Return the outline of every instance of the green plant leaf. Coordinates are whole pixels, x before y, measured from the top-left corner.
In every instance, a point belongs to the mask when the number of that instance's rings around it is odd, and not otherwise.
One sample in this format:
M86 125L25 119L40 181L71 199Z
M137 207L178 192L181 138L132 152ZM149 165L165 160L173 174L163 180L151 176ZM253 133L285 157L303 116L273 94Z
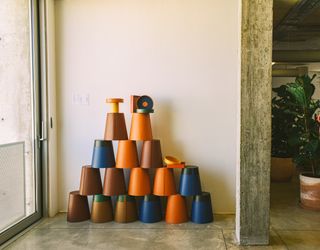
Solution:
M287 85L287 91L290 93L293 98L295 103L298 104L302 106L306 106L306 100L303 87L299 84L295 82L296 83L291 83Z
M319 144L319 140L317 139L313 139L311 140L306 144L304 148L306 151L307 152L312 156L314 156L314 155L318 148Z

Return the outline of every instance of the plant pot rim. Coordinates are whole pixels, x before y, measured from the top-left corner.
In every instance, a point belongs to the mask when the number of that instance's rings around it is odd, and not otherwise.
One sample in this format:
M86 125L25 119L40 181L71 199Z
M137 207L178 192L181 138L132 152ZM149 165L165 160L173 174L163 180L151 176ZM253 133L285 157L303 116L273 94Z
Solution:
M308 173L304 172L299 174L301 175L300 176L304 178L306 178L319 179L320 181L320 176L313 176L312 173Z

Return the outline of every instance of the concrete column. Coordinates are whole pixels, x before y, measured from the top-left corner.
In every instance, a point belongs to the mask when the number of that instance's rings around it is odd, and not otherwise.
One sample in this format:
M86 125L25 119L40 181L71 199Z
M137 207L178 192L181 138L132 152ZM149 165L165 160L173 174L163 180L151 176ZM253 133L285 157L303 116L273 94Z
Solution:
M269 243L269 209L270 203L269 199L270 179L271 135L271 84L272 42L272 0L259 0L255 1L247 0L242 0L241 54L241 81L240 98L241 102L240 115L240 122L241 124L239 134L240 138L239 161L237 168L237 204L236 235L237 239L241 245L264 245Z

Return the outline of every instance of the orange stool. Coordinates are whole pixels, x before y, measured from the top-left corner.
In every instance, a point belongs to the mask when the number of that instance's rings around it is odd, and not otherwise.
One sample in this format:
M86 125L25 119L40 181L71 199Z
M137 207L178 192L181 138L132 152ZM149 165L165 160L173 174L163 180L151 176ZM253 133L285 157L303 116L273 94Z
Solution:
M154 181L153 195L163 196L167 196L172 195L177 193L176 191L176 187L173 173L173 169L165 168L157 168L156 171Z
M150 181L150 177L147 169L137 168L136 168L131 169L131 170L129 183L128 194L134 196L142 196L146 195L151 194L151 188Z
M131 127L130 134L130 140L152 140L152 131L150 118L150 114L148 113L132 113Z
M166 218L165 216L166 223L173 224L175 224L184 223L188 221L188 215L186 203L185 198L178 194L174 195L172 195L168 197L166 212Z
M138 153L137 150L136 142L131 140L122 140L120 141L119 141L117 154L116 161L116 168L132 168L139 167Z

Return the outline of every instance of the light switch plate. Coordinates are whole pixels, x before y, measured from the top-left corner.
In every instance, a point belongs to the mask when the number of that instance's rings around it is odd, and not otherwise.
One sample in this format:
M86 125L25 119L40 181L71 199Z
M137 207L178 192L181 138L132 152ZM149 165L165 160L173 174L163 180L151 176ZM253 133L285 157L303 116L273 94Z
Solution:
M90 103L90 95L88 93L84 94L77 93L73 93L72 96L72 104L77 105L84 105L88 106Z

